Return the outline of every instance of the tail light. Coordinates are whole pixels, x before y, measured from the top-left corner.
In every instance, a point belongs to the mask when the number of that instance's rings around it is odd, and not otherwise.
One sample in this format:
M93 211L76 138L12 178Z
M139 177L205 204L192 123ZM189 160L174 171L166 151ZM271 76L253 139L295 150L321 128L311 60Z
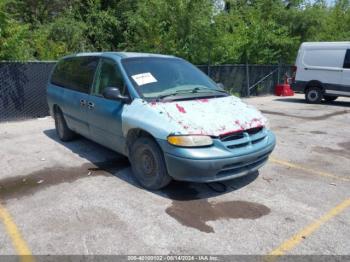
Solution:
M295 81L296 74L297 70L297 65L296 67L295 65L291 67L292 71L292 83L296 82Z

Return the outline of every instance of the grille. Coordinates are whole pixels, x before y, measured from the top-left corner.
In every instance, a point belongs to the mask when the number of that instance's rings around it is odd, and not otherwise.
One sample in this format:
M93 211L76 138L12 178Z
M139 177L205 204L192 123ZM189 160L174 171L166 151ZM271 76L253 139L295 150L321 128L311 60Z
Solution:
M263 127L258 127L254 128L248 129L244 132L247 132L249 135L253 135L259 133L261 130L262 132Z
M243 131L239 132L226 135L220 137L220 140L224 142L233 140L240 139L244 137Z
M266 138L266 133L264 128L262 127L256 127L258 128L253 128L242 131L235 133L220 136L220 139L224 144L227 148L232 149L242 148L250 145L254 145L264 141L263 140Z
M262 132L263 127L255 127L257 128L253 128L242 131L237 132L220 136L220 140L224 142L227 141L229 141L239 139L244 137L244 133L248 133L249 135L253 135L259 133L261 130Z

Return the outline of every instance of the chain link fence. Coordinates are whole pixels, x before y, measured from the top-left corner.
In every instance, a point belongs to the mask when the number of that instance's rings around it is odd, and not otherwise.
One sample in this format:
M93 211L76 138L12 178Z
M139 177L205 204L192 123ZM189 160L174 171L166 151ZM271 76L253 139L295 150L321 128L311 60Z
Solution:
M43 117L48 115L48 106L46 100L46 87L49 75L56 62L0 62L0 121L16 120Z
M49 62L6 62L0 62L0 121L7 121L43 117L48 116L49 112L46 100L46 87L50 73L55 65L55 61ZM283 82L283 77L285 73L290 73L290 66L286 65L249 65L233 64L231 65L222 65L212 66L202 65L198 66L201 70L210 76L215 82L222 83L228 91L235 95L243 97L251 95L255 96L260 95L272 94L275 86L279 82Z
M254 96L273 94L276 84L284 81L284 76L286 75L291 76L291 65L262 65L240 64L230 64L228 65L222 65L212 66L202 65L198 66L201 70L212 78L215 82L222 83L226 90L230 91L233 94L241 97Z

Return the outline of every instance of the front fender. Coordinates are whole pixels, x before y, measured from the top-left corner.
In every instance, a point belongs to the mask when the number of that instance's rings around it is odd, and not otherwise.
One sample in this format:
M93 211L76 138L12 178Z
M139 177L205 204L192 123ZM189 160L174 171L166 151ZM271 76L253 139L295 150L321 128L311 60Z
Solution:
M128 105L124 105L122 116L122 129L124 137L127 137L127 135L130 130L135 128L143 130L151 134L154 138L159 139L165 140L170 133L174 132L177 128L177 126L170 122L168 120L164 115L165 113L161 111L158 111L150 106L147 102L141 99L134 99L132 103Z

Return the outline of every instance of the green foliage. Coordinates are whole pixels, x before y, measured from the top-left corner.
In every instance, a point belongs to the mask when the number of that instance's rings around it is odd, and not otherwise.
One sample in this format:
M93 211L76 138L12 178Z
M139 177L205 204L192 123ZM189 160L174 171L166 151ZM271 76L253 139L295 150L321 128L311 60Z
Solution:
M47 23L52 21L58 17L66 10L72 7L78 0L2 0L7 2L5 6L7 12L12 15L13 18L17 20L29 24L33 28L37 27L38 25Z
M74 19L69 15L62 17L60 17L49 23L45 25L40 25L33 33L33 42L32 44L35 51L35 57L41 60L45 60L56 59L66 54L74 52L78 52L84 49L86 45L85 38L86 25L83 23Z
M276 63L280 61L287 63L293 62L300 43L306 41L350 41L350 7L349 0L338 0L331 6L326 4L325 0L317 0L312 2L305 0L147 0L0 0L0 59L56 59L67 54L82 51L124 50L129 51L162 53L171 54L185 58L196 64L248 63Z
M85 40L87 45L85 49L90 50L100 51L107 50L111 51L116 50L116 46L118 42L119 37L122 33L120 29L120 25L116 15L116 10L115 2L111 1L88 0L81 1L72 12L78 22L79 21L85 25L84 36L85 34ZM114 6L115 8L111 8Z
M29 46L28 37L29 32L28 31L28 24L22 24L10 18L4 10L5 2L0 2L0 60L16 60L27 59L31 58L31 54Z
M198 63L206 63L209 51L212 41L212 22L213 6L211 1L207 0L175 0L171 1L161 0L151 0L147 1L139 1L135 12L128 12L128 29L125 33L126 42L121 46L129 50L163 53L168 53L183 57Z
M218 63L227 62L233 63L249 61L249 63L277 63L281 58L289 56L291 50L294 50L299 44L298 37L291 36L287 26L279 24L277 20L278 11L275 12L277 16L269 15L270 10L265 10L268 1L259 1L253 6L250 4L242 4L231 5L230 13L224 13L217 17L217 22L220 27L217 35L222 39L216 43L218 46L214 48L216 50L215 59Z

